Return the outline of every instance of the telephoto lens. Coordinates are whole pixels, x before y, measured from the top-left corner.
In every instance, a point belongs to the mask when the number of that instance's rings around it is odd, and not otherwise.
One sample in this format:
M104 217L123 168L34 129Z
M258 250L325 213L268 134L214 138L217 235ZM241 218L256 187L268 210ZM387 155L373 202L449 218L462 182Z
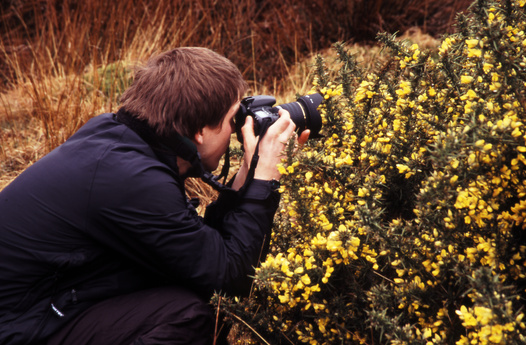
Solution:
M309 138L317 138L322 136L319 133L322 127L322 119L318 109L319 106L323 100L323 96L318 93L300 97L296 102L287 103L272 107L276 101L274 97L265 95L252 96L244 98L241 102L240 108L235 117L237 138L241 143L243 140L241 130L247 116L254 116L254 132L256 136L260 135L261 129L274 123L279 117L278 113L280 109L284 109L288 111L292 120L295 124L297 133L300 134L307 129L311 130Z

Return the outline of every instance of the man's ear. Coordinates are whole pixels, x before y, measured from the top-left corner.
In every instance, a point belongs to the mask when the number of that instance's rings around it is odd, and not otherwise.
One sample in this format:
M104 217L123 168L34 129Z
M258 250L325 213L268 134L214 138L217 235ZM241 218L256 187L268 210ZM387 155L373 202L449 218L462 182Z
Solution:
M202 145L204 141L204 138L203 129L200 129L194 136L194 142L199 145Z

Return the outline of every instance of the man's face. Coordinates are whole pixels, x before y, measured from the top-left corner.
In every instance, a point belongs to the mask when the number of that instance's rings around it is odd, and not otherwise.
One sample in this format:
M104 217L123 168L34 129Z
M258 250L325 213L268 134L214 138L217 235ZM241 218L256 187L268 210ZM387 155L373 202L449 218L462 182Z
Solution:
M231 134L234 133L235 129L234 117L238 110L241 102L237 101L229 110L220 126L213 128L206 125L196 136L195 141L194 141L201 156L203 166L208 171L214 171L218 167L220 159L227 150L229 145Z

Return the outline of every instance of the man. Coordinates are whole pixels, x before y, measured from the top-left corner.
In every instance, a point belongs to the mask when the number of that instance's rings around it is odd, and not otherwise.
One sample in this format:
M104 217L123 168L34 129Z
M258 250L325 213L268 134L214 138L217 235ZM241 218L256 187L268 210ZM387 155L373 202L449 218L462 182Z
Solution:
M121 97L122 108L115 114L103 114L92 119L67 141L25 171L0 193L0 344L208 344L212 342L215 318L207 302L214 291L232 294L247 293L248 278L269 239L272 222L279 200L275 182L280 176L276 166L281 160L285 144L294 132L295 125L285 110L261 139L254 136L252 118L248 117L243 128L245 158L230 188L224 189L203 220L187 200L184 188L184 177L202 176L218 167L220 158L226 151L235 126L234 117L247 86L238 69L227 59L205 48L178 48L151 58L137 73L132 85ZM309 134L307 130L298 141L303 144ZM252 159L257 151L259 159Z

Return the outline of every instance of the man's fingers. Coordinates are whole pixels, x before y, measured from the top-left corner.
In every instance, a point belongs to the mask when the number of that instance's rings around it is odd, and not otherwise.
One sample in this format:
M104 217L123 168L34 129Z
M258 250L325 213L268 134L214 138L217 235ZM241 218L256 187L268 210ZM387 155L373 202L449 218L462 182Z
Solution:
M290 118L289 112L281 108L279 112L280 118L268 129L277 134L280 141L286 142L293 134L296 126L294 122Z
M303 146L306 142L308 139L310 135L310 130L307 129L302 132L298 139L298 142L299 146Z

